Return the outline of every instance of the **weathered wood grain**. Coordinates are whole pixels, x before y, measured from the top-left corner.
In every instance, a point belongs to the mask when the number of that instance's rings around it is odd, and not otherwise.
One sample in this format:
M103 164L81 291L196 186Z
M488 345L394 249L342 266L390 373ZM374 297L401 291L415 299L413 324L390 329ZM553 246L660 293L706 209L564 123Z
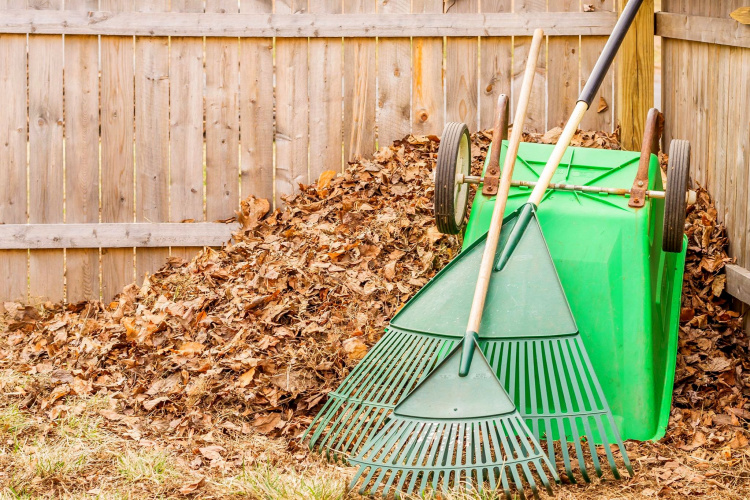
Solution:
M342 66L343 52L342 38L323 38L309 40L309 51L311 63L309 67L309 118L310 154L309 174L312 182L325 170L341 171L343 167L343 123L342 119L343 107ZM311 13L320 13L341 14L343 3L338 0L310 0L309 7Z
M446 120L450 122L462 122L467 124L470 132L476 131L478 127L478 37L449 37L446 41L445 56L446 78ZM464 13L477 13L479 6L479 0L463 0L446 5L446 15Z
M101 59L101 217L102 223L134 222L134 217L134 62L134 42L132 38L103 36L100 41ZM134 248L101 248L102 300L110 301L125 285L135 282ZM126 10L132 8L131 0L100 0L100 7L110 11Z
M378 148L389 147L394 140L402 139L411 132L411 40L407 38L385 38L378 41L377 107L376 112L378 143ZM411 4L410 0L378 0L378 15L387 14L406 14L410 12Z
M283 206L282 196L290 194L297 190L299 184L309 182L308 157L309 138L308 119L308 56L306 39L276 39L276 131L275 135L276 153L275 176L275 207ZM303 15L308 2L299 0L276 0L275 11L279 13Z
M725 266L726 272L726 289L729 294L746 304L750 304L750 271L740 265L729 264Z
M273 148L274 136L273 109L274 105L273 72L273 38L241 38L240 43L240 124L241 156L240 160L241 176L240 192L242 200L250 195L270 200L273 204L274 190L273 172L274 156ZM244 14L251 13L271 13L273 9L273 0L240 0L240 12Z
M563 126L567 121L577 101L579 92L580 36L559 37L548 37L548 74L550 75L547 92L548 120L548 128ZM548 12L579 12L579 0L548 0ZM594 110L586 114L595 114ZM594 108L599 103L595 101Z
M163 222L169 220L168 184L169 170L169 47L167 38L159 37L137 37L135 57L136 185L136 222ZM137 250L136 257L136 280L139 284L146 273L152 273L157 270L165 263L169 253L168 248ZM168 10L168 2L164 0L136 0L134 9L144 12L156 13Z
M285 3L272 15L244 14L227 15L208 13L203 14L149 13L120 13L98 12L86 13L66 12L56 13L31 10L8 10L0 20L0 33L70 34L144 36L281 37L299 38L316 37L360 37L364 34L368 37L400 37L415 35L431 37L449 36L531 36L535 28L543 28L547 34L556 36L585 35L608 35L617 20L613 13L547 13L542 11L516 14L469 14L458 17L439 14L416 14L394 15L349 14L334 16L322 14L289 15L287 0L278 0ZM414 0L415 5L431 4L433 0ZM345 5L349 9L357 6L346 0ZM306 7L306 2L295 7L297 11Z
M65 248L84 249L137 247L141 249L146 248L188 247L221 246L230 240L233 231L237 230L238 224L208 223L102 223L80 224L69 223L61 224L0 224L0 249L60 249Z
M444 48L442 34L431 37L421 36L412 38L412 133L425 135L430 134L438 135L442 133L445 119L444 112L443 54ZM442 12L443 4L442 0L412 0L412 13L422 15L427 14L444 18Z
M621 128L621 144L625 150L640 150L648 110L653 107L654 79L654 45L653 41L654 25L654 0L644 0L637 15L624 40L617 57L616 72L617 88L616 119ZM621 12L626 2L618 2L618 10Z
M532 131L543 132L547 130L547 56L546 47L542 47L537 66L537 73L534 79L533 87L528 108L525 128ZM531 43L531 37L514 37L514 44L512 78L513 94L512 92L513 106L512 110L516 108L519 94L521 89L526 62ZM528 13L537 16L546 11L546 0L515 0L514 7L516 13ZM549 36L554 35L549 30L545 29L545 34ZM551 15L560 16L566 15L563 13L554 13Z
M376 87L376 47L374 39L368 38L353 37L344 39L344 68L356 68L356 71L344 71L344 113L343 124L344 146L344 161L351 161L361 158L371 156L375 149L376 142L375 131ZM370 13L374 14L376 10L376 0L351 0L344 3L344 12L357 14ZM376 19L380 16L370 15L370 19Z
M750 48L750 29L734 20L713 17L697 16L673 13L659 12L656 16L656 35L669 38L725 45L744 48Z
M65 151L66 200L65 205L65 223L94 223L99 221L99 45L97 36L66 36L64 46L65 57L64 82ZM87 300L100 300L100 270L98 249L68 249L65 256L66 300L71 303ZM99 0L66 0L65 9L83 11L97 10Z
M204 174L203 131L204 115L203 111L204 53L203 39L194 37L171 37L170 44L170 217L171 222L180 222L184 220L204 221L204 189L203 184ZM204 11L203 0L172 0L171 5L172 12L191 12L200 13ZM171 247L169 255L190 260L201 247Z
M206 38L206 219L212 221L232 217L239 206L239 40L235 38L211 38ZM218 13L223 15L236 14L238 10L238 0L206 0L206 11Z
M597 130L614 131L614 111L615 107L614 84L614 68L617 63L617 59L608 72L603 81L598 93L593 100L593 108L583 118L580 127L585 130ZM581 36L580 57L581 61L579 90L583 88L588 79L601 52L608 39L606 36ZM615 0L593 0L585 3L592 5L596 12L615 12ZM606 109L599 110L601 105L603 109L606 104Z
M64 173L63 156L63 41L60 35L34 36L29 38L29 81L29 223L64 223L63 200ZM64 250L41 250L29 252L29 290L31 300L43 299L60 302L64 297ZM29 1L29 8L50 9L62 9L62 0Z
M750 265L750 256L748 228L750 221L750 196L747 189L750 184L750 115L748 111L750 100L750 50L742 49L737 57L736 63L741 72L738 76L737 95L736 102L740 105L734 106L734 118L733 123L737 132L736 153L736 165L739 170L738 183L742 196L738 196L739 205L736 209L738 213L737 222L740 234L737 247L742 249L742 253L735 254L740 264L745 266Z
M0 183L0 226L4 224L23 223L27 221L27 131L26 106L27 85L26 74L26 35L0 35L0 59L3 63L0 67L0 96L17 96L6 101L0 108L0 165L3 165L4 181ZM0 301L13 301L26 300L28 295L27 274L27 250L13 250L0 252ZM25 3L25 0L11 0L10 7Z
M512 37L481 37L480 42L479 93L479 128L483 130L491 129L494 124L494 114L498 96L503 93L511 96ZM510 13L512 9L512 0L480 0L480 12L485 13Z

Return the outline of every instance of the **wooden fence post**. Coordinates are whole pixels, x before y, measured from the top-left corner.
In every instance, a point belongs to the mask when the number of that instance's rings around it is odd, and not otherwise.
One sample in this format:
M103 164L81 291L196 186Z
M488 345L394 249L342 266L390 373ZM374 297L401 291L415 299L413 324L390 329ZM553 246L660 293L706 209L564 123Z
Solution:
M621 128L621 144L624 149L636 151L640 150L647 113L654 103L654 0L644 0L640 10L620 49L616 62L617 97L616 104L616 121ZM618 14L621 14L628 0L618 0Z

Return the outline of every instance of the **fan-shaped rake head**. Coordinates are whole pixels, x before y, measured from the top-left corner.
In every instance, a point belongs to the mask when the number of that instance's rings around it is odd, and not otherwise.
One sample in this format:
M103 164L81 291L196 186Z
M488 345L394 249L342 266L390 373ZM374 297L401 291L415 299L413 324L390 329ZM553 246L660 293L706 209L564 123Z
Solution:
M547 456L531 433L482 354L476 355L466 376L458 376L461 359L460 343L414 391L407 395L394 410L387 423L366 442L361 452L349 461L359 468L351 487L361 481L360 491L376 491L382 487L385 496L392 488L408 493L418 490L422 493L428 486L436 490L471 488L484 489L485 481L493 491L500 485L509 497L512 483L521 494L527 485L536 496L539 491L532 467L547 490L552 491L546 470L555 481L559 479Z
M537 498L539 487L534 475L539 477L542 486L551 494L550 477L557 482L558 477L544 452L528 430L518 412L496 418L455 421L416 419L394 415L383 430L368 443L358 457L349 461L359 468L349 488L360 484L359 493L375 492L381 488L385 497L392 489L406 494L423 493L427 488L435 491L465 488L483 490L488 488L492 491L502 488L507 498L511 497L511 488L517 490L523 499L525 489L530 489Z

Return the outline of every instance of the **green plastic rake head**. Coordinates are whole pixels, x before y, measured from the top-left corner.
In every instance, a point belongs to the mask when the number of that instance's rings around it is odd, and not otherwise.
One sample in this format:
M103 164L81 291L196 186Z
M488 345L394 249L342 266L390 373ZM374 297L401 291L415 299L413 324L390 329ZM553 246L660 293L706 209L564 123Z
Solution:
M546 445L548 456L555 467L559 464L571 481L579 477L589 481L591 467L599 477L603 474L602 463L608 466L615 478L620 477L618 466L632 472L619 432L570 311L533 208L522 237L503 270L492 275L478 344L498 379L511 398L534 437ZM309 428L310 445L335 458L357 456L365 443L388 422L388 415L462 340L478 266L485 243L483 237L466 249L423 288L393 319L386 334L353 370L337 390L329 393L328 400ZM504 248L521 210L506 217L499 246ZM614 444L619 451L613 453L610 444Z
M361 452L349 461L359 469L350 486L361 483L360 492L382 490L384 497L392 489L408 494L418 491L421 495L428 487L434 491L477 487L482 491L486 483L492 492L501 486L509 499L511 482L522 495L526 486L538 497L534 472L538 475L545 489L552 494L548 473L555 481L559 479L548 458L531 433L482 355L475 358L466 377L458 376L461 353L460 344L416 389L399 403L382 430L364 445Z

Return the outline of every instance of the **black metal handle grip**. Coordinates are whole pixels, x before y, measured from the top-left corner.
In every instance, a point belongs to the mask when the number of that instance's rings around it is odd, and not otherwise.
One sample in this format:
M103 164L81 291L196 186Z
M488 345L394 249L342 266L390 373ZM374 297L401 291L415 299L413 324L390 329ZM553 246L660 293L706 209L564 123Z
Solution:
M584 101L590 107L592 102L600 87L637 13L644 0L629 0L613 30L578 100L579 102Z

